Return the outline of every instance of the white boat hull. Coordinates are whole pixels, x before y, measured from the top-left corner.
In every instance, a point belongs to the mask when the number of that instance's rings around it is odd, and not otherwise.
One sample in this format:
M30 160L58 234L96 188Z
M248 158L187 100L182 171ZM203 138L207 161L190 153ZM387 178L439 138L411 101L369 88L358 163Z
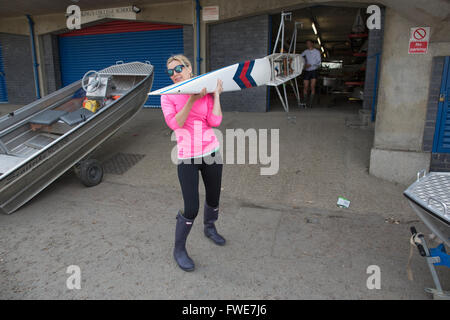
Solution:
M302 73L305 62L303 57L299 54L275 53L268 56L271 68L271 76L270 80L266 84L270 86L277 86L282 84L297 77Z
M182 82L171 85L149 93L149 95L176 94L198 94L204 87L210 93L214 91L216 87L218 78L223 81L223 92L234 91L238 91L247 88L254 87L266 84L270 79L271 74L270 69L270 61L266 58L261 58L231 65L187 80Z
M223 92L236 91L248 88L264 85L276 86L292 79L300 75L303 69L304 61L303 57L298 54L278 54L276 53L263 58L238 63L195 77L182 82L171 85L149 93L149 95L178 94L198 94L204 88L210 93L214 91L216 87L218 78L223 81Z

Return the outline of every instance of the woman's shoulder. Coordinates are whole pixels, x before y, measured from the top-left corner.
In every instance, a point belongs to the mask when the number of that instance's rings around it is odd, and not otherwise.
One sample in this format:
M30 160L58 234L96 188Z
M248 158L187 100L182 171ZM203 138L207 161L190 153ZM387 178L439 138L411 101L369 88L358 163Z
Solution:
M161 95L160 99L161 107L163 110L166 109L176 108L177 103L174 101L172 99L171 95Z
M164 94L166 95L161 95L161 102L166 102L175 103L175 104L181 101L184 101L188 99L189 95L170 94Z
M161 102L167 102L171 101L170 95L161 95L160 100L161 98Z

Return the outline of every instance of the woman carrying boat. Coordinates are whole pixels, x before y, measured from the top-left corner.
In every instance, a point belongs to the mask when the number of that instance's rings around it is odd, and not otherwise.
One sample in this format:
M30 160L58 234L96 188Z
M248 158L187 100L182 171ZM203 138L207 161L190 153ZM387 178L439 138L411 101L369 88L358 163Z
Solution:
M179 211L176 218L175 243L173 254L175 260L181 269L191 272L196 267L186 251L186 240L199 210L199 173L200 171L205 188L206 198L204 205L204 234L218 245L225 245L225 239L218 233L214 224L218 219L222 172L222 160L219 150L219 142L212 128L220 125L222 118L220 95L222 91L222 81L218 80L216 88L213 94L207 94L204 87L200 94L188 95L161 95L161 105L166 123L174 132L177 138L178 156L177 170L184 203L184 210ZM182 55L174 55L167 60L167 72L173 82L177 83L192 78L192 66L188 58Z

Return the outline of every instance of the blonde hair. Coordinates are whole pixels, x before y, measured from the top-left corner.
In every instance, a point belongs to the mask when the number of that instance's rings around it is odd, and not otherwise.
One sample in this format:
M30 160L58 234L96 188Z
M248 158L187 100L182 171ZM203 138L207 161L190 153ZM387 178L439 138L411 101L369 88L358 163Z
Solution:
M189 59L185 56L181 54L176 54L178 55L173 55L167 59L166 65L174 61L177 61L187 67L191 67L191 71L192 69L192 65ZM193 75L192 70L191 72L191 78Z

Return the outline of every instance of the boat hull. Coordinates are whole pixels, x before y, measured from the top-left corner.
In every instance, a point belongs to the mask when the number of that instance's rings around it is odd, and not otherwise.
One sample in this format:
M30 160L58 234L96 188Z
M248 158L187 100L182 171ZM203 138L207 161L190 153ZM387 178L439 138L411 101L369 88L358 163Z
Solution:
M280 53L276 53L266 57L235 64L197 76L179 83L173 84L149 93L149 95L180 94L199 94L204 87L210 93L214 92L218 79L222 80L223 92L237 91L253 87L265 85L273 86L277 86L293 79L302 73L304 65L304 59L300 54Z
M409 203L411 207L422 221L430 230L434 234L442 241L448 246L450 247L450 225L440 219L435 215L423 207L419 205L415 202L409 199Z
M197 94L201 92L204 87L208 93L213 93L216 87L218 78L222 81L223 92L237 91L266 84L270 79L271 74L270 67L270 61L265 57L258 59L245 61L245 62L235 64L197 76L193 78L150 92L149 95L178 94Z
M416 181L403 192L413 210L429 229L447 245L450 247L450 187L450 173L446 172L432 172L420 178L420 172Z
M69 132L42 150L11 172L0 179L0 211L6 214L12 213L31 199L77 163L88 155L118 130L140 110L145 102L153 81L153 73L139 83L136 88L126 94L106 108L101 110L82 124ZM74 92L78 87L74 85Z

